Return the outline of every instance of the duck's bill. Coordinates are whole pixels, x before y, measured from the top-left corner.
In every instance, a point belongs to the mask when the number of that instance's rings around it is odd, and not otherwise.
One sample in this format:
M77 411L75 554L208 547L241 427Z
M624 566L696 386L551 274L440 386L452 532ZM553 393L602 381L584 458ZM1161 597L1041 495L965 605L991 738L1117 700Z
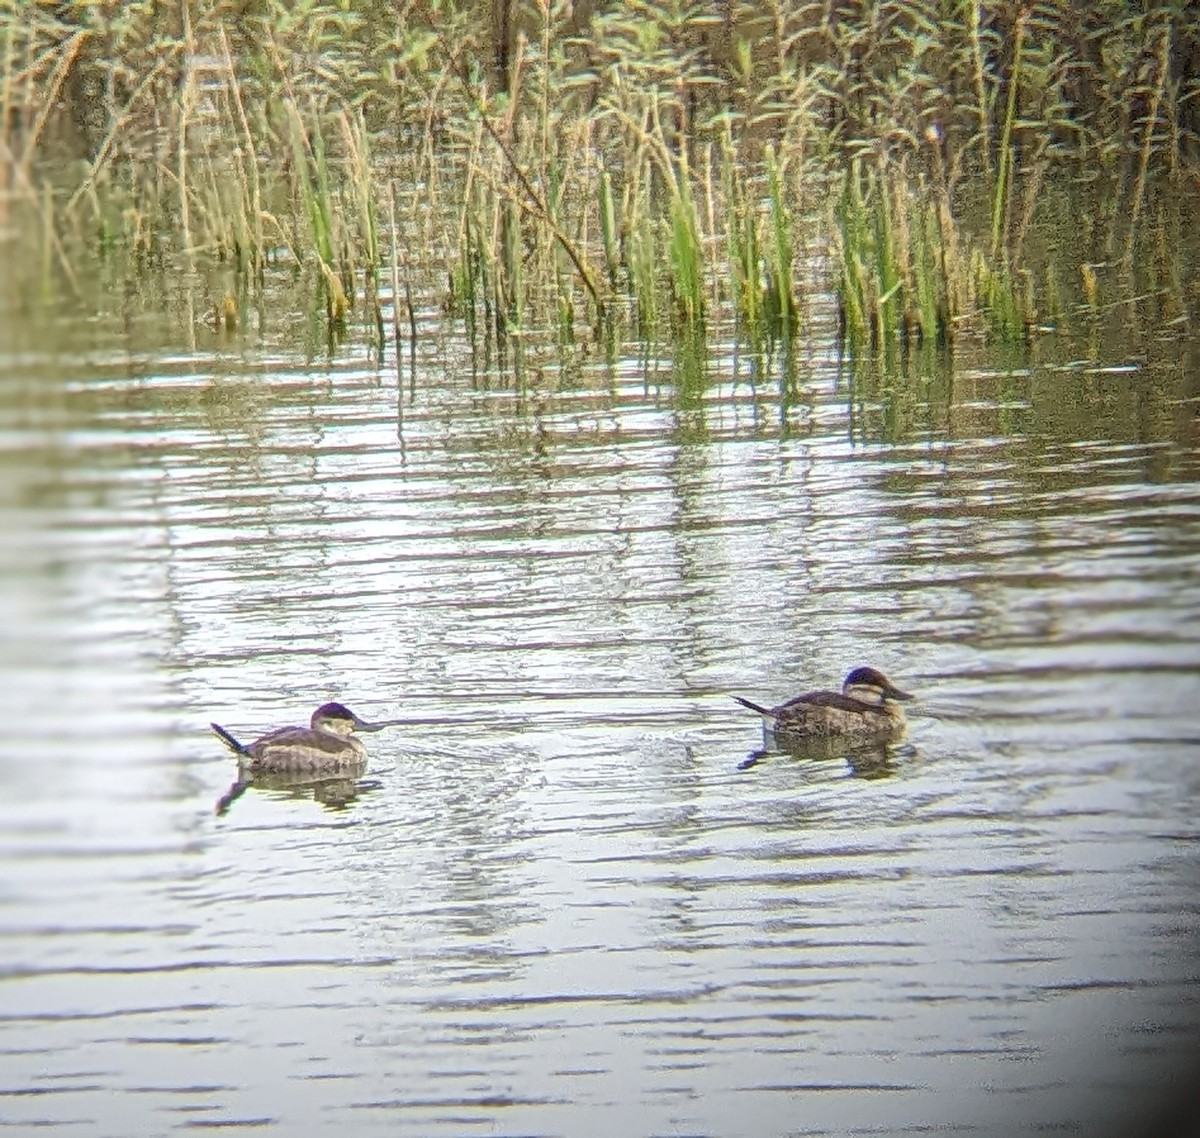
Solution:
M912 694L903 691L893 686L889 686L886 693L889 698L899 701L909 701L915 698Z
M385 728L398 725L404 721L397 720L370 722L355 718L355 728L357 731L370 733L379 731Z

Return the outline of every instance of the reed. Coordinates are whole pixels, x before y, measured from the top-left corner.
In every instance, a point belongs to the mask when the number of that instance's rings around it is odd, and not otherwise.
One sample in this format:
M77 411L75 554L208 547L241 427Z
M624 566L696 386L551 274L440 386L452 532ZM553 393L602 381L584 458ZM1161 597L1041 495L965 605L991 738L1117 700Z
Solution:
M325 307L331 327L342 328L351 307L351 293L347 291L347 282L352 281L355 267L354 244L347 239L345 218L334 199L322 123L318 115L312 115L306 123L294 101L289 99L284 102L293 159L294 189L308 223L308 233L324 287Z
M902 292L905 283L900 274L900 261L909 255L908 247L898 241L894 221L893 186L882 180L875 169L864 170L855 162L845 180L837 209L842 267L839 291L842 327L856 354L868 349L889 351L900 334L904 299Z
M617 289L621 259L614 201L611 180L607 169L601 168L597 187L598 193L598 219L604 254L604 260L609 282L610 289Z
M974 292L986 314L988 325L995 337L1003 341L1018 341L1024 338L1026 333L1026 323L1025 314L1008 266L1003 261L997 264L981 252L976 250L972 263Z
M343 275L347 281L353 281L354 249L358 250L361 263L364 299L376 337L377 358L383 359L385 338L384 323L379 297L380 246L375 202L376 194L370 157L370 142L361 111L351 114L342 109L336 117L340 135L344 160L347 207L357 222L353 237L345 242Z
M254 133L251 128L227 35L223 26L220 30L220 44L227 74L231 79L229 95L236 118L237 131L235 136L240 140L237 168L241 197L242 238L239 261L246 270L255 273L261 272L265 258L264 211L258 149Z
M1003 252L997 257L977 243L942 206L936 191L921 179L911 178L903 169L882 165L864 172L854 169L846 180L836 213L841 264L838 290L842 327L853 353L890 352L892 343L949 345L956 330L1009 342L1024 341L1034 320L1035 302L1031 273L1014 274Z
M302 216L307 219L312 246L321 264L328 268L335 262L333 223L333 204L330 195L328 169L325 158L325 146L319 120L314 118L310 127L305 122L294 100L289 98L283 103L289 130L288 136L292 153L292 169L295 180L295 191L300 203Z
M672 195L669 216L670 224L668 250L670 284L676 322L683 334L689 337L702 336L705 328L704 263L694 202L690 194L684 191L681 183L678 191Z
M838 281L840 324L843 336L855 356L866 354L867 349L876 342L878 285L870 266L873 254L867 208L859 170L855 165L845 179L836 209L836 220L839 234L840 274Z
M498 343L505 344L510 335L517 334L523 329L526 316L526 282L522 257L523 229L520 210L512 200L504 199L496 203L499 256L494 265L496 329Z
M725 241L730 295L740 338L744 339L754 356L761 361L765 356L767 348L766 324L760 266L762 261L756 217L751 205L745 175L746 168L736 149L730 118L726 116L719 150L721 195L726 206Z
M784 197L782 173L773 146L766 149L767 189L770 219L770 240L767 244L768 278L766 288L766 305L772 331L779 338L788 339L793 332L797 321L797 304L793 288L793 269L794 253L791 226L791 214Z
M260 289L270 249L285 243L323 296L327 322L344 320L360 287L382 344L377 275L386 257L377 217L381 168L413 185L399 239L407 242L405 287L440 288L486 357L492 348L548 328L564 348L580 329L627 319L640 336L694 340L726 304L745 343L759 355L796 328L795 237L808 177L840 186L828 222L840 249L835 271L845 328L857 351L893 351L888 345L952 341L954 330L1020 341L1038 312L1071 312L1056 282L1080 280L1080 263L1121 259L1130 291L1150 249L1155 282L1174 295L1162 311L1187 310L1185 266L1162 267L1147 220L1157 198L1193 178L1200 142L1200 30L1184 4L1140 8L1115 0L1083 6L942 0L879 0L871 5L619 4L596 9L547 0L497 8L477 2L409 7L399 30L376 0L268 0L232 8L221 0L193 0L185 6L49 4L0 0L0 208L38 218L38 257L51 250L46 282L67 279L65 266L127 250L137 258L175 250L184 269L232 265L238 290ZM1050 272L1029 247L1048 187L1085 174L1095 179L1096 229L1105 240Z
M1169 82L1172 35L1171 27L1164 22L1153 29L1158 42L1151 48L1151 77L1144 87L1148 90L1144 120L1140 125L1141 140L1138 152L1137 172L1132 195L1132 203L1124 259L1128 268L1132 266L1135 249L1135 241L1156 144L1156 134L1161 128L1160 120L1164 102L1168 97L1165 85Z
M635 203L626 241L628 278L636 317L637 336L648 344L656 343L660 335L660 310L657 268L659 261L659 228L644 208L637 208Z
M1013 60L1008 76L1008 93L998 155L997 171L995 176L992 197L992 221L991 254L993 261L998 261L1002 254L1002 237L1004 232L1015 156L1012 149L1014 128L1021 78L1021 67L1023 46L1027 20L1026 15L1023 11L1017 17L1013 40Z
M343 109L336 116L345 155L346 179L350 206L357 223L357 230L354 246L361 250L364 269L374 277L380 266L379 236L375 202L377 196L370 154L371 144L361 110L351 113Z
M479 330L477 320L479 296L477 286L482 274L482 266L475 238L475 225L468 215L463 221L457 259L451 266L449 280L448 310L463 319L467 326L468 340L473 347L477 342Z

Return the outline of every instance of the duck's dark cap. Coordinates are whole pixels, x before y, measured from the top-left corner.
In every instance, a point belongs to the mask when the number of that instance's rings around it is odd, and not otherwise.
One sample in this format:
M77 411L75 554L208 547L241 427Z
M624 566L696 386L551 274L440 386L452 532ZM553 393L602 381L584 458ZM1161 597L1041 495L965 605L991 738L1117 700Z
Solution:
M336 702L331 702L323 705L317 710L317 714L323 718L338 719L344 719L352 721L357 720L357 716L345 706Z
M879 688L888 698L904 701L914 698L908 693L903 691L893 685L883 673L872 667L857 667L847 675L843 686L871 686Z

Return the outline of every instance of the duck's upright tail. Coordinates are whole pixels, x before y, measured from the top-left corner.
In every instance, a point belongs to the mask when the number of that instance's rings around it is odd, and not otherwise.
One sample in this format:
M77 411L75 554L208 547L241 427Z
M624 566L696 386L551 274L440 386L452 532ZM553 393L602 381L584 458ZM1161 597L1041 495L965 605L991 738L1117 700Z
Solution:
M248 756L249 752L247 748L222 727L215 723L210 723L212 730L226 745L233 753L243 756Z
M755 703L743 697L735 695L731 697L739 703L761 715L772 718L774 714L772 710Z

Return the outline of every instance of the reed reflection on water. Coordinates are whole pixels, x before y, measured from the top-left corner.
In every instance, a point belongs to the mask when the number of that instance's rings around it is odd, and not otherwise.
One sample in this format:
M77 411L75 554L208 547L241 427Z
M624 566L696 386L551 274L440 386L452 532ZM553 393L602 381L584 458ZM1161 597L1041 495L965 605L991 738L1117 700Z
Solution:
M1171 369L1108 381L1073 369L970 370L914 400L911 386L852 407L821 358L784 422L765 391L717 382L684 413L634 365L520 400L447 374L400 400L387 379L349 363L324 370L185 356L137 379L70 360L51 427L15 415L5 459L5 688L21 725L19 746L0 763L3 858L0 1119L9 1129L104 1135L235 1127L287 1133L762 1133L1128 1131L1196 1055L1196 671L1200 658L1200 501L1192 393ZM730 695L771 702L831 684L858 662L874 663L919 697L903 742L865 752L796 755L763 748L759 724ZM408 725L371 738L363 777L310 785L242 784L206 726L213 717L241 734L296 720L327 697Z

